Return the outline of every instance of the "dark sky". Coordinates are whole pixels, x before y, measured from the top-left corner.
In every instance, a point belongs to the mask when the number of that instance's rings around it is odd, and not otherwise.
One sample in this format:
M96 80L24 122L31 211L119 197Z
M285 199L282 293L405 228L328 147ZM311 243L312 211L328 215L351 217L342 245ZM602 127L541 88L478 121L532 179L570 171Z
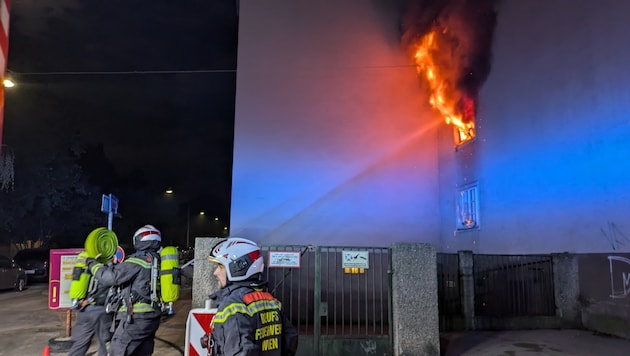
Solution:
M215 215L224 216L229 208L233 131L237 30L236 0L156 0L148 2L112 0L13 0L11 11L8 73L17 80L18 86L6 94L6 111L3 143L12 148L17 159L55 146L53 141L72 134L79 140L94 145L101 143L118 176L127 176L139 171L144 172L149 187L159 195L167 185L173 187L182 200L208 196L208 206L202 207ZM120 197L123 211L125 197Z

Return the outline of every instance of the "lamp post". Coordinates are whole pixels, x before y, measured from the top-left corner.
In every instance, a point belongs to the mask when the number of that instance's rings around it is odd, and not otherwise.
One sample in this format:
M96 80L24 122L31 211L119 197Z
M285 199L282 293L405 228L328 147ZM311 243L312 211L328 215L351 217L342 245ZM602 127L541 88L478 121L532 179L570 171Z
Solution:
M187 250L190 246L189 242L190 230L190 205L188 202L187 207L187 221L186 240L186 248Z

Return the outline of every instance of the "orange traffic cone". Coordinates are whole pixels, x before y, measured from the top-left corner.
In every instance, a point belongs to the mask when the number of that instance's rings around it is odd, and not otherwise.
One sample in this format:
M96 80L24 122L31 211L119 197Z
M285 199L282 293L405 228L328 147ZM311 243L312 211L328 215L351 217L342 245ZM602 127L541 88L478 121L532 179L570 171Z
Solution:
M43 350L42 355L43 356L50 356L50 349L49 345L46 345Z

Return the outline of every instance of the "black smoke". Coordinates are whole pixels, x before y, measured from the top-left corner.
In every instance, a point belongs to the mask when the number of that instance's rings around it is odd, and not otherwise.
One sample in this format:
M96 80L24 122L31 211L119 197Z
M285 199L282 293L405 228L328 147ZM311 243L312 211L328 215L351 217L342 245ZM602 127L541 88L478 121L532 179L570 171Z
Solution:
M432 31L438 31L443 50L439 55L440 68L449 68L450 82L476 102L479 89L488 77L491 67L491 52L493 35L497 20L497 9L499 0L401 0L401 18L402 44L412 53L414 49L414 44L418 43L423 36Z

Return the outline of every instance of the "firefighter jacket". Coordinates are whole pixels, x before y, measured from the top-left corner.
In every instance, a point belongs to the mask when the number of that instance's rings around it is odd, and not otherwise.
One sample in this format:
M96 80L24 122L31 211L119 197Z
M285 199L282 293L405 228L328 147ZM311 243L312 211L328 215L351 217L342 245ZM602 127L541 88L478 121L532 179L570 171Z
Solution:
M87 263L90 271L103 286L120 286L120 291L119 296L123 299L118 310L119 316L123 313L133 314L134 318L152 318L161 316L161 310L152 302L151 295L151 260L154 256L147 251L137 251L122 262L117 264L112 264L104 265L92 259L88 259ZM132 310L128 309L129 304L133 306Z
M297 331L291 324L289 320L284 317L280 302L269 293L250 287L236 284L232 284L220 290L215 295L218 303L217 312L211 323L214 354L218 356L257 356L261 355L270 356L294 356L297 350L298 336Z
M99 282L94 276L91 276L91 283L95 283L95 288L88 290L86 301L90 304L95 305L104 305L106 302L106 298L110 288L109 286Z

